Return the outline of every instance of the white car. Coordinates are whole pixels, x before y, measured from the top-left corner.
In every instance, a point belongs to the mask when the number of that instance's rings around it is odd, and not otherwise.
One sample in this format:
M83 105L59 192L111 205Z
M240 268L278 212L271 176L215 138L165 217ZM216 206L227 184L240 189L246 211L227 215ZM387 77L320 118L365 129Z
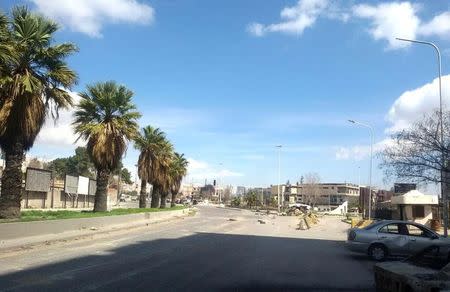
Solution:
M425 226L414 222L397 220L381 220L373 223L361 229L355 228L350 229L348 233L347 246L351 251L368 254L373 260L381 261L385 259L389 256L410 256L431 247L435 247L441 255L446 258L450 258L450 239L441 236Z

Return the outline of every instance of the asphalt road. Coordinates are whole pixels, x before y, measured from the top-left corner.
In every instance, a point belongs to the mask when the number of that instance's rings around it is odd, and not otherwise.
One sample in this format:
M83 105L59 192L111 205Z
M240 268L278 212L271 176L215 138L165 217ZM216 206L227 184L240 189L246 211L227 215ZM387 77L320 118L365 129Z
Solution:
M328 219L308 231L295 230L294 217L271 218L266 216L257 217L251 212L211 207L201 207L196 216L137 229L117 232L101 236L44 246L18 252L0 255L0 291L175 291L218 291L372 291L374 286L372 273L373 263L365 257L349 253L344 246L346 225L335 218ZM257 219L263 219L265 224L258 223Z

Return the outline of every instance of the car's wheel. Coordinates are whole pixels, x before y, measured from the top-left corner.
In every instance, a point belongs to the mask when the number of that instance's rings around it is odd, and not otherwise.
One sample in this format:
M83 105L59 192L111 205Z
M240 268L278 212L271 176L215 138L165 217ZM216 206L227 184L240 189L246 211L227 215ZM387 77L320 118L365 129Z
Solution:
M382 261L385 260L388 255L388 251L386 247L384 245L380 244L374 244L372 245L371 245L368 251L369 256L374 260L378 261Z

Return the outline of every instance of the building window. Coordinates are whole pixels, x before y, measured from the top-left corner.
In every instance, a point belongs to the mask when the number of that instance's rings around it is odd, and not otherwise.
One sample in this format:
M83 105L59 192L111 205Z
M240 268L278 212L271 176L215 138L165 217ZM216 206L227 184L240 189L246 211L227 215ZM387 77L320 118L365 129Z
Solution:
M413 218L423 218L425 217L425 213L424 206L422 205L413 205L412 208L412 214Z

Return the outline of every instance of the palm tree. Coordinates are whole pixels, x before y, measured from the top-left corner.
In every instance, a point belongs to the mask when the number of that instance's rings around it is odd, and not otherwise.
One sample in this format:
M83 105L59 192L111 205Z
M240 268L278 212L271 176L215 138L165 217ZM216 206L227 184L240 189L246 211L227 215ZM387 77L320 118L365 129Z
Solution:
M2 195L0 199L0 218L16 218L20 216L20 211L22 180L22 173L21 169L25 152L31 148L46 118L50 114L55 120L58 116L58 109L72 107L72 100L70 95L66 90L76 83L77 79L76 73L70 69L65 61L66 57L77 51L75 45L68 43L53 45L53 36L58 29L57 24L38 14L32 13L23 7L17 7L12 9L12 15L10 19L0 12L0 146L5 154L6 165L2 179Z
M87 86L87 91L80 94L81 98L80 102L74 114L75 118L73 124L75 131L79 135L78 139L82 138L87 141L87 151L93 163L97 170L97 186L94 205L94 211L107 211L107 186L110 174L117 168L126 149L127 141L134 139L137 134L138 128L137 120L140 116L131 100L133 93L124 86L119 85L112 81L102 82Z
M174 207L176 198L181 186L181 182L184 176L186 175L187 171L188 161L185 159L184 154L175 153L170 168L170 172L171 182L170 191L172 196L171 201L171 207Z
M135 140L135 148L141 152L138 159L138 175L141 181L141 185L139 201L139 208L146 208L146 189L148 181L154 181L152 174L154 174L153 170L158 162L157 159L157 154L162 146L162 145L166 139L165 134L158 128L153 128L152 126L148 126L143 128L140 134Z
M160 197L160 208L163 209L166 207L166 200L169 193L171 184L170 167L174 157L173 146L167 139L158 153L159 169L157 172L158 176L156 183L156 190L158 191L156 196ZM158 203L155 203L156 208ZM153 203L153 196L152 198L152 205ZM157 197L155 198L157 201Z

